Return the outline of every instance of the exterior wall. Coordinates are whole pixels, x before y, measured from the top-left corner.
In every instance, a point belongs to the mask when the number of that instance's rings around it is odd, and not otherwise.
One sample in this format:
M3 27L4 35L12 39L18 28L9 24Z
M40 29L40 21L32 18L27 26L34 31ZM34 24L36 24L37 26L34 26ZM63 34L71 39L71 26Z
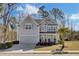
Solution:
M27 29L24 27L25 28L21 27L18 28L20 32L19 31L19 35L24 36L38 36L39 34L39 26L38 28L35 24L34 26L33 24L32 29Z
M54 42L54 39L56 39L56 43L58 43L59 37L60 36L56 33L40 33L40 39L42 39L42 41L45 42L45 38L48 42L49 38L51 42ZM42 37L44 38L41 38L41 35ZM51 36L52 37L50 37L50 36Z
M56 26L57 27L58 26L52 25L41 25L40 32L56 32L57 30ZM50 29L49 30L49 28L50 28Z
M53 42L54 42L55 38L56 40L56 44L58 42L58 38L57 29L57 25L49 25L44 22L45 23L40 24L40 39L42 39L42 40L44 43L46 39L48 41L49 38L51 38L50 41ZM49 26L50 28L52 30L49 30ZM41 35L43 37L45 38L41 38Z
M36 27L34 24L33 29L29 30L24 29L20 27L18 27L18 39L19 39L21 43L37 43L39 40L39 27Z
M45 25L47 25L43 20L43 24L42 22L41 25L38 26L32 19L28 19L28 18L25 20L21 22L23 23L20 23L20 26L17 26L17 39L20 40L20 43L35 44L37 44L39 41L41 37L42 36L46 37L45 38L41 40L45 41L46 38L48 41L50 35L53 37L49 40L52 42L53 42L55 38L56 40L56 44L58 42L59 36L57 33L57 25L49 25L46 27ZM32 29L28 30L25 28L25 25L29 23L32 24ZM48 26L50 26L52 27L52 30L53 30L54 26L55 27L54 31L52 31L48 31ZM41 30L40 31L40 29L41 29ZM44 33L41 33L42 32Z
M17 36L18 34L17 38L20 42L21 43L31 44L35 44L38 43L39 39L39 26L38 26L31 20L26 20L26 21L20 24L20 26L17 26ZM25 24L28 24L26 23L31 23L32 25L32 29L27 29L25 28Z
M46 38L47 42L50 38L51 43L52 41L53 43L55 38L56 40L56 34L48 33L41 33L40 36L40 40L41 38L44 43Z

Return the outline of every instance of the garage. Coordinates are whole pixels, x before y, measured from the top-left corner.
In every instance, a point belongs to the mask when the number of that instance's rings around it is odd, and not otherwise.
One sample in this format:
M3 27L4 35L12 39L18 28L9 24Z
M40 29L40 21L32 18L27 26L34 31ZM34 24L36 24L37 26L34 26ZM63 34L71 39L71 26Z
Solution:
M17 40L19 40L19 44L22 46L23 44L24 48L26 45L27 48L30 47L30 46L35 47L36 45L39 41L39 27L37 23L31 18L32 17L28 15L26 18L19 22L19 24L17 26ZM27 46L28 46L29 47L27 47Z
M26 44L24 43L29 44L37 44L38 41L36 36L20 36L19 42L22 44L22 43Z

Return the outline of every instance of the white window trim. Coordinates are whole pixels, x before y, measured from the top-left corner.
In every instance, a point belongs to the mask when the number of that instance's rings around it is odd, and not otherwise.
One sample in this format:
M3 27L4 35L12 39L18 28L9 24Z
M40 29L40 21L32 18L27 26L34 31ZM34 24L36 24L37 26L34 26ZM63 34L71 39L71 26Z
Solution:
M26 30L28 30L32 30L33 26L32 28L32 23L26 23L24 26ZM27 28L27 29L26 28L27 25L31 25L31 29Z

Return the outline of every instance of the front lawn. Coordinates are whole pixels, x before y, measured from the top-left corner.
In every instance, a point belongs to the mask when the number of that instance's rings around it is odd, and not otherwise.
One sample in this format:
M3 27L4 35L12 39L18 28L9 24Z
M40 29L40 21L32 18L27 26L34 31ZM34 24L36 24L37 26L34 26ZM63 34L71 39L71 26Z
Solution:
M79 41L65 41L65 46L64 51L79 51ZM58 45L46 46L38 46L33 50L38 51L50 51L58 49L62 48L61 47L61 45L59 43Z
M67 41L65 42L65 46L64 50L75 51L79 51L79 41Z

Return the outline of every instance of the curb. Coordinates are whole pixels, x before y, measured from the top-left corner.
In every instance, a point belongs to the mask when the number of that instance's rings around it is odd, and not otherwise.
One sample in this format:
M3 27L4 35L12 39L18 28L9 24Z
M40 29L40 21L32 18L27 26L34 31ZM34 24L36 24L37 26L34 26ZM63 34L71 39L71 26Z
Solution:
M0 52L0 54L79 54L79 51L3 51L5 52Z

